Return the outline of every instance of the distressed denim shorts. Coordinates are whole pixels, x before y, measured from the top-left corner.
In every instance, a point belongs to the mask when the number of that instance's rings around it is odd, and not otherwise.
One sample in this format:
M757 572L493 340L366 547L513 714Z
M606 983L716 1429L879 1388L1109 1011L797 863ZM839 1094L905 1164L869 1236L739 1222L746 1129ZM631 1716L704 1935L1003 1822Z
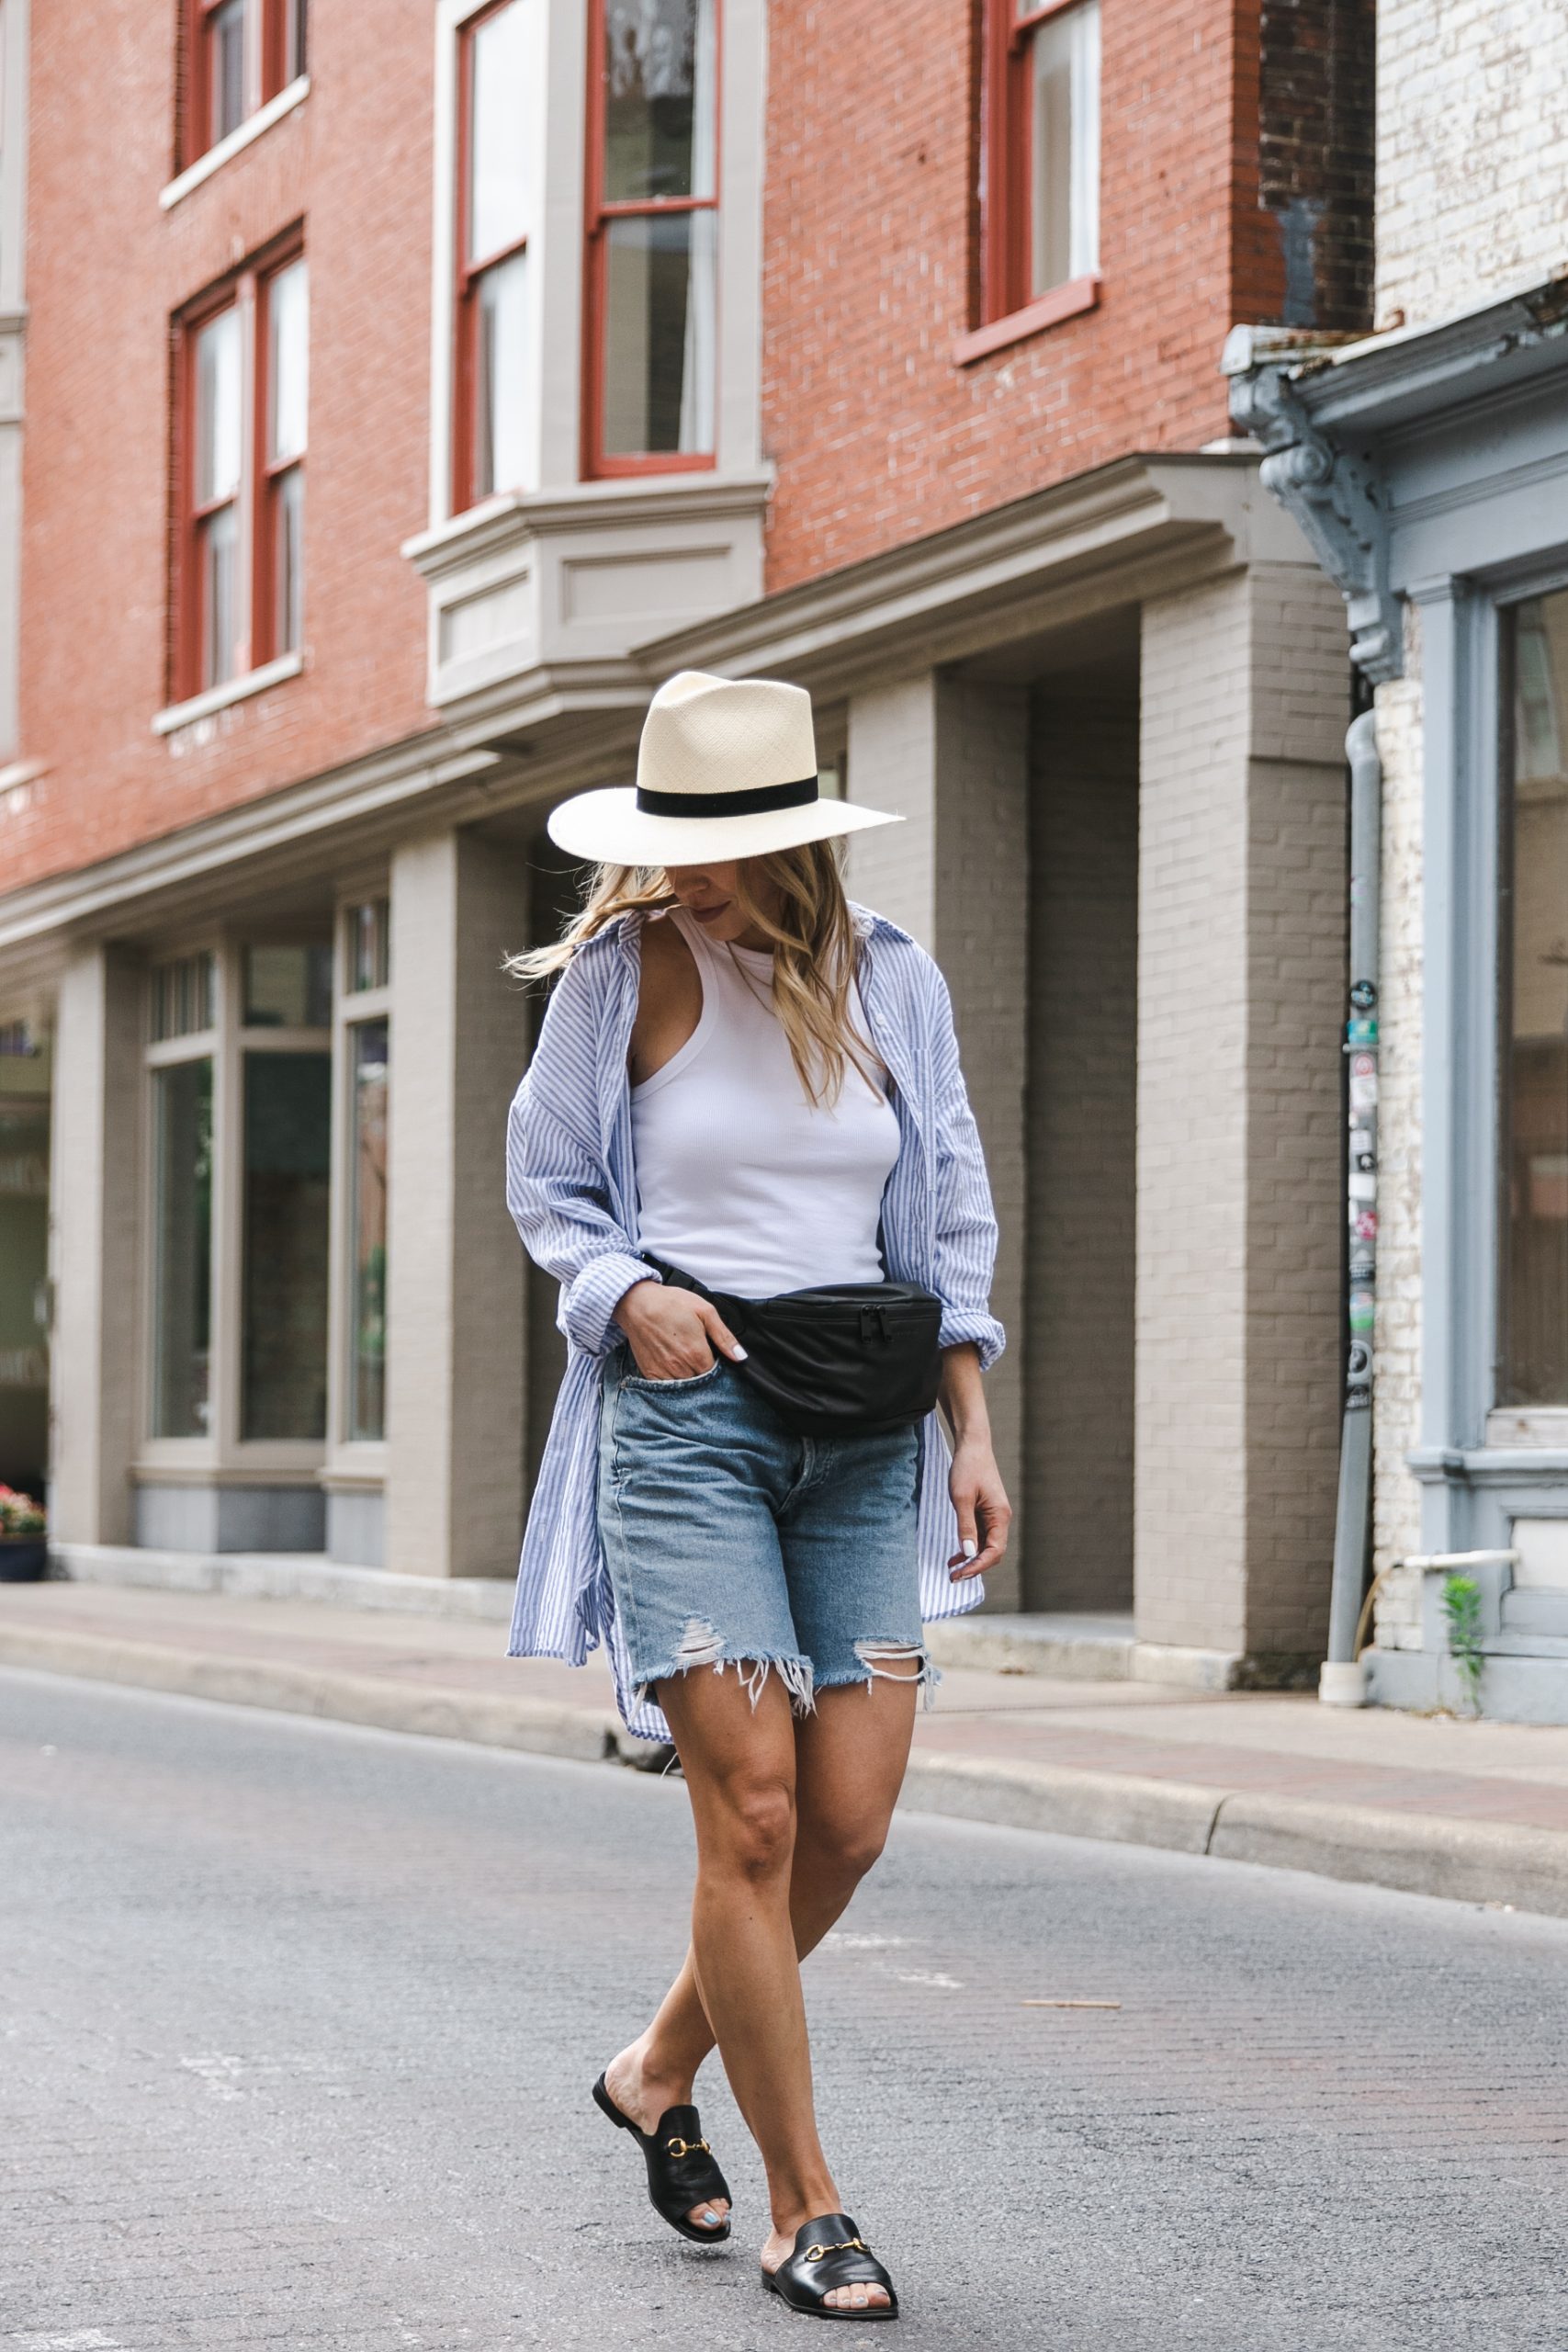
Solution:
M930 1685L934 1678L922 1646L917 1552L918 1431L833 1440L795 1436L726 1360L690 1378L659 1382L639 1375L628 1348L617 1346L604 1365L597 1502L600 1531L639 1699L662 1680L698 1667L738 1666L754 1702L770 1670L784 1681L797 1713L810 1712L816 1690L890 1675Z

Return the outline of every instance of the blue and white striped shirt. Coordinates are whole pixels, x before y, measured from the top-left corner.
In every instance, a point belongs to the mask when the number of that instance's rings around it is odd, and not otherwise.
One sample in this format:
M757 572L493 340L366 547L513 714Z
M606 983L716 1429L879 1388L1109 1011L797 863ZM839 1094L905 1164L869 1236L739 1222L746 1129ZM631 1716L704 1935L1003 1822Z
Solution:
M528 1252L562 1284L558 1321L568 1341L568 1362L525 1532L509 1655L554 1657L580 1665L601 1641L606 1642L621 1712L632 1731L653 1740L669 1736L660 1710L636 1698L596 1523L602 1360L622 1336L612 1314L629 1286L650 1276L637 1251L637 1213L627 1054L639 994L641 916L625 916L580 948L556 985L534 1056L510 1110L507 1154L507 1201ZM883 1201L883 1241L888 1278L922 1284L942 1299L942 1344L976 1343L987 1369L1002 1351L1003 1332L987 1306L998 1235L981 1147L962 1077L948 992L937 966L908 935L886 919L855 906L860 951L857 978L870 1035L890 1075L902 1142ZM919 1529L921 1610L927 1621L967 1611L983 1598L978 1578L953 1585L945 1564L959 1549L956 1524L946 1489L947 1445L934 1413L922 1427Z

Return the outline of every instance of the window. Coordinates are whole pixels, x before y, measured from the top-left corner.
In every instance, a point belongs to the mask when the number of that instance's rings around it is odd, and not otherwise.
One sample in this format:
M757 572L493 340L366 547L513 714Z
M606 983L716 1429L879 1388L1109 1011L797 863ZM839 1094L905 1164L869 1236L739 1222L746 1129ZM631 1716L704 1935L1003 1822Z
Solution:
M210 1419L213 1175L213 1063L215 1005L212 956L204 953L164 964L152 973L150 1038L158 1057L152 1070L153 1298L152 1434L157 1437L198 1437L208 1433Z
M1088 304L1085 299L1064 300L1092 283L1099 269L1100 0L988 0L985 285L987 318L996 321L1040 305L1054 316Z
M302 647L304 473L308 394L308 288L305 260L297 253L265 269L246 270L221 297L186 321L186 402L189 420L185 568L175 693L186 697L221 685Z
M305 72L307 0L187 0L190 48L187 74L188 106L185 161L190 164L235 131L264 105Z
M389 1027L386 1016L350 1025L351 1150L353 1155L350 1203L350 1327L345 1434L350 1441L380 1441L385 1435L386 1318Z
M711 466L715 437L717 240L716 105L717 0L592 0L591 13L590 152L585 364L585 470L593 476Z
M389 978L389 900L384 897L358 904L349 911L347 991L356 994L387 987Z
M264 282L266 356L265 439L263 455L262 603L266 616L266 656L299 650L302 641L304 463L308 382L308 290L305 261L299 257Z
M347 1443L379 1442L385 1438L389 1070L389 906L386 896L354 904L344 910L341 1057L347 1089L346 1143L347 1161L342 1253L344 1267L341 1436Z
M151 974L148 1059L151 1099L150 1441L202 1442L203 1457L218 1464L258 1457L234 1451L265 1444L319 1449L326 1434L333 1086L333 955L330 940L296 936L256 940L164 963Z
M1568 594L1567 589L1517 605L1511 616L1514 716L1511 762L1504 778L1502 1037L1503 1114L1501 1405L1568 1407Z
M243 1184L242 1242L243 1291L240 1436L245 1440L319 1440L325 1435L326 1409L331 1054L324 1045L252 1048L243 1054Z
M528 327L528 236L532 201L533 164L518 126L526 119L526 85L535 30L531 16L536 0L508 0L466 24L461 36L458 159L457 380L454 503L458 511L499 491L522 487L525 472L525 387Z

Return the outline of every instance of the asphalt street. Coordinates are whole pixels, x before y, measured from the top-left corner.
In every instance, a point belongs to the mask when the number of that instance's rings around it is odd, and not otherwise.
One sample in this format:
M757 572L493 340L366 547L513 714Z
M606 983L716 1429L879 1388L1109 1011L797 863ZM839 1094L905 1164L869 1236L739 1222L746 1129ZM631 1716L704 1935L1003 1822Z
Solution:
M0 1674L0 2152L9 2177L0 2261L0 2346L29 2352L144 2352L243 2346L509 2352L519 2346L801 2352L806 2327L760 2294L753 2254L764 2227L761 2172L715 2065L699 2087L705 2128L736 2187L739 2231L728 2252L687 2248L647 2208L636 2154L589 2106L590 2081L654 1999L681 1951L692 1841L680 1781L24 1674ZM850 2210L896 2273L908 2314L897 2330L848 2324L833 2344L931 2352L1350 2352L1358 2346L1529 2352L1568 2342L1568 1924L1142 1849L901 1816L884 1863L807 1975L824 2132Z

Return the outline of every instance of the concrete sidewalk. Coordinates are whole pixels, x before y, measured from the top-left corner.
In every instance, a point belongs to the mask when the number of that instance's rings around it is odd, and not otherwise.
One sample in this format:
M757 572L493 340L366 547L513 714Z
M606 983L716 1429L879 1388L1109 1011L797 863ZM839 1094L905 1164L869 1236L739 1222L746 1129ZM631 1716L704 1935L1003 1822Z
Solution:
M1135 1682L1089 1683L949 1667L932 1712L920 1717L903 1803L915 1808L1033 1829L1129 1841L1568 1917L1568 1729L1325 1710L1310 1696L1177 1691ZM589 1760L636 1760L642 1751L618 1724L604 1668L506 1659L504 1625L488 1613L434 1614L226 1591L147 1589L103 1582L0 1587L0 1664Z

